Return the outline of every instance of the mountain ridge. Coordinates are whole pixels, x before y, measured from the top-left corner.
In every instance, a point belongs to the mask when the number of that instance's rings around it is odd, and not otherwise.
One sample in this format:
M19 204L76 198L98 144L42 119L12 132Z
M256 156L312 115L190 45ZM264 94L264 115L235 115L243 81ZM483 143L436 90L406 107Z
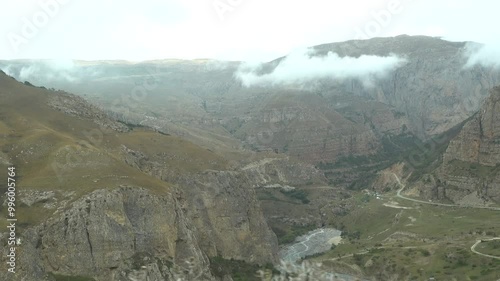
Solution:
M103 280L114 278L171 278L173 273L172 262L181 263L192 258L208 280L215 280L209 269L210 258L218 257L256 263L277 262L277 240L264 219L250 181L239 185L212 188L201 192L204 187L192 182L167 182L162 179L127 163L126 154L118 144L133 148L136 153L141 153L148 159L161 152L170 156L161 158L164 169L187 178L194 177L208 169L227 170L227 160L205 149L173 136L163 135L150 128L131 128L108 117L79 97L20 83L0 72L0 102L2 106L0 129L1 166L15 165L17 174L18 201L22 202L17 211L19 237L24 241L20 248L18 273L15 280L41 280L52 274L68 276L87 276ZM234 209L205 208L213 200L230 200L236 204ZM196 218L196 213L188 212L194 199L198 200L203 218ZM224 180L224 176L202 180L207 184ZM0 279L11 280L6 270L1 270ZM211 229L219 231L210 235L204 234ZM199 194L191 199L187 193ZM2 234L2 242L8 237ZM7 210L2 206L2 214Z

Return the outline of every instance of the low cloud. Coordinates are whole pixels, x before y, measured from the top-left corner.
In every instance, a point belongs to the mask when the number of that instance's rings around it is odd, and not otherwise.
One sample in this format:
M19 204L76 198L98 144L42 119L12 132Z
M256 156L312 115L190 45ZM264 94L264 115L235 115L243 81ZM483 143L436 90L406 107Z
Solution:
M467 57L467 61L464 68L469 68L477 65L481 65L486 67L490 67L499 68L500 66L500 42L498 43L490 43L486 44L468 43L466 46L466 51L465 53Z
M240 80L245 87L258 86L278 86L290 84L299 84L311 82L315 80L328 78L338 80L353 78L358 79L367 87L372 86L375 80L386 77L389 73L403 65L407 60L395 55L385 56L363 55L359 57L340 57L337 53L330 52L325 56L317 56L313 49L305 49L307 50L292 53L283 60L270 73L264 73L265 64L242 64L235 74L235 77Z
M40 85L49 86L53 83L62 82L79 82L84 77L92 77L98 74L94 69L82 67L78 65L72 60L41 60L37 61L6 61L0 62L0 69L8 75L13 77L20 82L27 81L36 85Z

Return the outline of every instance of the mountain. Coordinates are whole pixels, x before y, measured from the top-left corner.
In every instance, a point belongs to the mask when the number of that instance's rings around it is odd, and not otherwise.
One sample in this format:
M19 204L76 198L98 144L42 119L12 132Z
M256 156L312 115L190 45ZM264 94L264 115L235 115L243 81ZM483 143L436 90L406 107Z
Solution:
M426 176L417 186L422 197L437 200L447 200L455 203L486 205L500 202L500 175L499 171L500 155L500 87L495 87L490 91L490 95L486 100L479 111L467 121L457 136L451 140L442 158L442 164L431 174Z
M0 67L21 81L27 80L32 84L61 89L78 94L114 118L130 124L148 126L166 134L180 137L221 155L236 155L243 151L284 153L298 161L303 161L321 168L331 184L358 189L370 184L377 171L397 162L408 148L436 137L459 125L475 113L491 88L500 82L500 74L497 69L480 65L466 67L469 55L481 45L471 42L451 42L432 37L403 35L394 37L354 40L311 47L308 54L293 54L256 66L250 66L242 62L206 60L162 60L133 63L118 61L73 62L29 61L0 61ZM270 83L245 85L245 77L255 79L269 79ZM393 60L399 61L391 69L380 70L379 64L384 65ZM310 77L305 82L296 77ZM245 156L236 161L245 161ZM327 72L339 68L336 72Z
M380 58L395 57L400 58L400 64L389 72L373 76L369 84L359 77L338 78L334 75L315 78L306 83L293 82L245 87L240 80L242 70L248 68L244 63L207 60L182 61L178 60L151 61L133 64L120 62L73 62L73 66L57 67L42 61L1 61L0 66L21 81L27 80L34 84L63 89L82 95L119 119L151 126L168 133L186 138L201 146L220 151L232 151L242 149L279 151L315 163L334 163L344 158L375 155L384 149L383 137L409 134L421 140L427 140L454 127L475 113L490 88L499 83L500 74L497 70L479 65L465 68L471 47L479 45L471 42L451 42L432 37L403 35L395 37L348 41L311 47L312 53L308 55L309 60L328 60L329 53L336 53L340 60L348 58L354 61L364 56ZM259 65L251 75L262 77L293 66L294 54ZM308 74L309 69L303 69L302 74Z
M407 60L405 64L398 68L386 79L377 82L373 89L363 89L359 83L343 83L338 86L331 86L333 92L350 92L356 95L366 96L394 107L399 111L405 113L410 122L409 128L415 134L423 139L439 134L451 128L466 119L477 111L481 103L488 95L488 90L499 83L499 74L498 70L478 65L469 68L465 67L472 48L480 44L469 42L450 42L437 38L422 36L400 36L389 38L376 38L369 40L357 40L317 46L315 48L320 55L329 52L336 52L342 55L352 56L356 57L365 54L384 56L395 54L403 57Z
M142 62L107 61L58 63L53 61L0 61L0 67L19 81L0 72L0 165L4 171L13 164L17 170L18 199L19 279L62 281L65 277L87 280L171 280L184 270L190 274L187 279L225 280L277 264L280 250L296 242L295 256L303 255L301 240L329 251L321 258L332 271L359 276L376 276L381 280L407 280L429 276L496 276L487 257L469 253L469 241L495 236L496 225L482 218L494 218L496 209L483 207L498 203L499 120L497 115L500 88L494 88L500 77L498 69L466 65L472 48L481 46L472 42L452 42L426 36L399 36L319 45L254 67L245 63L208 60L162 60ZM344 240L336 247L316 241L326 226L342 230L342 237L328 237L328 241ZM8 280L4 251L0 279ZM5 245L8 233L3 232L0 238ZM6 182L6 173L0 173L0 181ZM6 215L6 200L0 211ZM456 208L459 203L469 208Z
M0 71L0 161L3 172L10 166L16 167L17 195L16 199L17 237L21 239L23 245L18 247L18 258L15 279L6 270L6 252L2 256L1 280L52 280L66 276L92 277L96 280L157 280L174 277L178 270L172 264L184 266L186 260L196 265L196 273L202 274L207 281L222 277L213 276L210 266L214 259L240 260L252 265L277 262L277 239L267 224L252 186L258 184L246 172L231 169L229 160L191 142L144 127L134 127L114 120L81 98L65 92L48 90L27 83L22 84ZM8 233L1 233L1 241L6 246ZM2 217L7 215L6 203L1 208ZM5 171L0 178L7 183Z

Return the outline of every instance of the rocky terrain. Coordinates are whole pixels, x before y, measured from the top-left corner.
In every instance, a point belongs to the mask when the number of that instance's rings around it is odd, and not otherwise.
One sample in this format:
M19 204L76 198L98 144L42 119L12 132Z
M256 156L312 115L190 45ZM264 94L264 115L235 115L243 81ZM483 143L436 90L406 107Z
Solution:
M500 199L499 187L500 179L498 175L500 159L500 146L499 114L500 88L496 87L490 91L490 95L481 108L470 120L466 122L459 134L451 140L442 158L442 164L431 174L426 175L417 184L419 193L422 197L437 200L448 200L454 203L480 205L498 203Z
M406 115L410 122L409 129L419 137L425 139L429 137L446 131L475 113L479 108L482 102L488 95L488 91L499 83L499 75L498 70L477 66L470 68L464 68L467 58L470 46L475 44L470 42L451 42L431 37L402 35L397 37L387 38L376 38L369 40L356 40L339 43L321 45L315 47L319 54L325 54L329 52L335 52L342 56L377 55L381 56L395 54L405 58L406 62L388 77L377 82L373 88L367 89L355 81L348 81L339 85L325 84L324 89L339 94L347 92L360 96L364 96L392 106Z
M66 210L54 215L46 221L25 231L21 237L23 244L20 256L18 274L24 280L42 280L47 272L51 272L68 276L96 276L98 280L164 280L172 277L172 261L191 259L199 265L199 271L205 275L201 278L214 279L207 269L209 262L207 257L200 249L195 232L192 228L190 220L184 215L175 194L160 196L155 195L145 189L136 187L118 187L110 190L97 190L77 200Z
M252 264L277 263L277 240L264 218L253 187L262 184L266 177L272 182L298 182L311 179L299 173L287 179L288 174L282 173L268 176L254 171L251 177L243 172L229 170L228 161L222 157L187 141L146 128L132 128L110 118L78 97L22 84L0 72L0 104L3 110L0 124L2 168L6 171L8 165L16 166L19 207L17 212L18 224L18 237L23 244L19 247L16 280L54 280L54 276L78 276L100 280L172 280L179 271L173 264L183 267L186 261L196 265L196 274L202 274L207 281L223 278L210 273L211 258L234 259ZM12 280L5 269L6 247L2 252L2 280ZM6 245L7 233L1 233L2 244ZM6 207L4 200L1 211L5 217ZM281 177L282 181L270 179Z
M180 136L204 147L223 153L245 149L283 152L315 164L322 162L333 163L347 157L371 156L381 152L384 146L383 136L410 134L421 140L426 140L450 129L473 115L479 108L489 89L499 83L500 74L497 70L478 65L465 68L472 42L450 42L432 37L403 35L395 37L358 40L314 46L314 58L321 58L332 52L341 57L358 58L362 55L396 56L402 59L401 64L391 72L377 78L368 86L357 78L335 79L322 78L305 85L288 84L244 86L238 76L245 63L204 60L185 61L179 60L150 61L134 64L119 62L75 62L71 68L55 69L43 62L31 61L1 61L0 66L17 78L33 83L67 90L82 95L122 121L150 126L169 134ZM256 75L270 74L288 57L284 57L261 65ZM51 72L50 76L25 74Z
M327 251L327 261L338 266L337 260L352 258L356 265L344 264L339 267L347 274L376 273L374 264L385 263L360 257L369 252L363 245L379 250L399 247L421 239L410 231L427 235L425 225L412 229L427 218L437 229L443 225L435 218L442 207L495 205L500 201L500 125L499 114L500 88L492 88L499 83L500 74L497 69L480 66L465 67L472 42L451 42L426 36L398 36L391 38L376 38L315 46L308 59L324 59L335 53L340 58L357 59L364 56L397 57L401 61L395 68L371 79L324 77L302 83L295 81L248 85L239 76L246 65L240 62L166 60L131 63L119 61L89 62L75 61L71 67L58 69L43 61L0 61L0 67L24 84L0 71L0 169L13 164L18 170L19 193L18 234L22 242L19 252L18 280L58 280L67 277L101 280L177 280L177 273L188 271L192 280L231 280L229 267L257 269L278 264L280 252L301 235L306 241L331 227L342 231L345 244L338 244L342 258L326 239L317 249L299 241L292 248L293 259ZM253 71L254 78L266 77L285 66L292 55L259 65ZM482 231L465 223L453 229L463 242ZM446 242L439 228L430 237L437 249ZM6 280L5 253L4 249L0 277ZM424 207L433 205L429 217L423 218ZM403 264L396 274L409 275ZM0 242L6 245L6 232L0 234ZM396 267L387 265L387 271L393 274ZM0 210L5 215L6 200ZM332 228L335 237L341 234Z

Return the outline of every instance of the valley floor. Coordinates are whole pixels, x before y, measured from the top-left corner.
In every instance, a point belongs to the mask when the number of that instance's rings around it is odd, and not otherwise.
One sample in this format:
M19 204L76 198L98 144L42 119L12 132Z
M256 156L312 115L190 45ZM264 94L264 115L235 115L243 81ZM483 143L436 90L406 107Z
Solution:
M359 193L350 199L357 203L358 207L342 218L341 223L344 227L343 240L339 245L326 253L312 258L313 261L320 261L331 270L348 274L368 276L377 280L427 280L433 276L437 280L498 280L500 276L500 247L492 243L499 239L500 229L500 209L495 207L466 207L457 205L428 202L402 196L403 184L397 192L380 195Z

